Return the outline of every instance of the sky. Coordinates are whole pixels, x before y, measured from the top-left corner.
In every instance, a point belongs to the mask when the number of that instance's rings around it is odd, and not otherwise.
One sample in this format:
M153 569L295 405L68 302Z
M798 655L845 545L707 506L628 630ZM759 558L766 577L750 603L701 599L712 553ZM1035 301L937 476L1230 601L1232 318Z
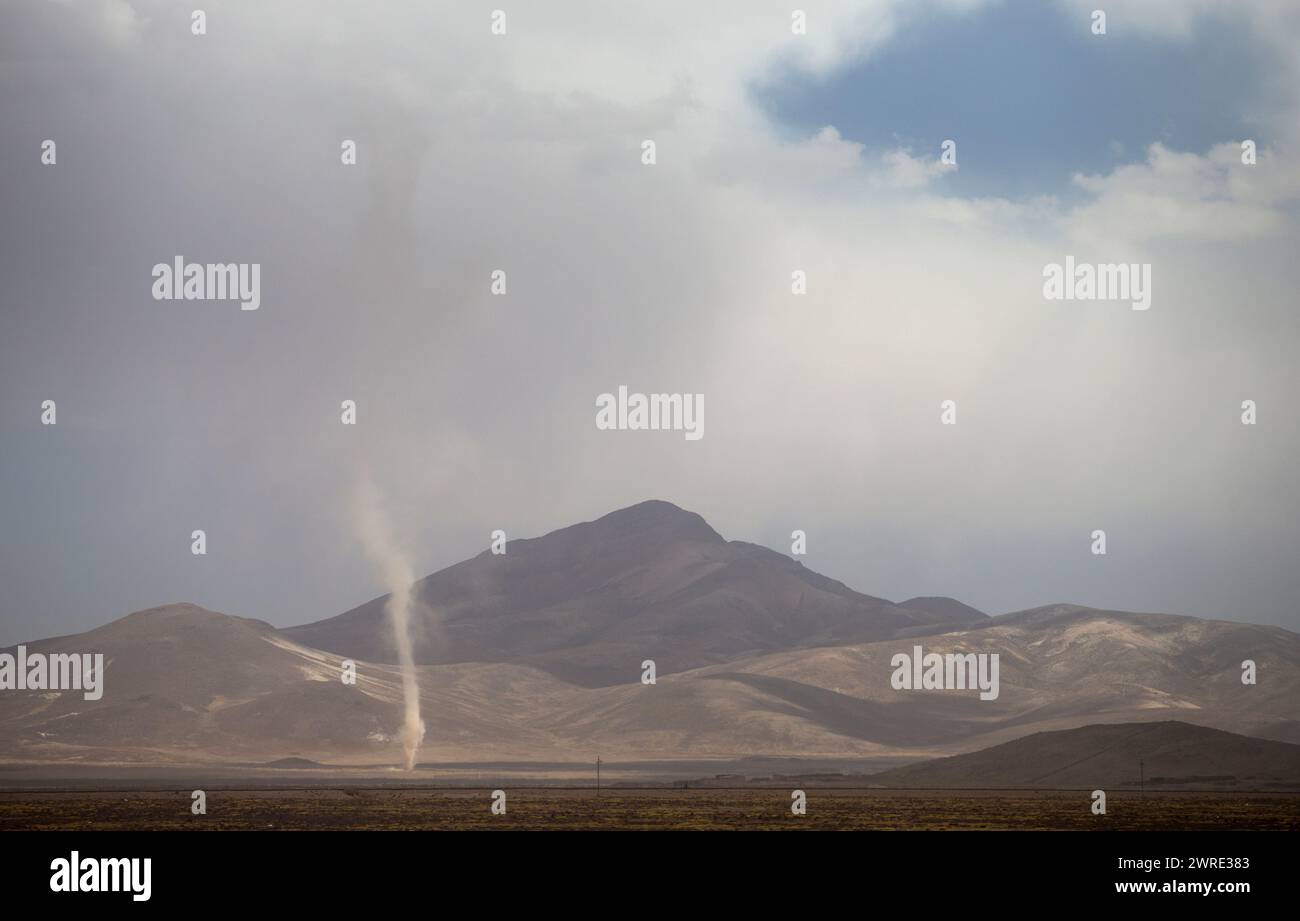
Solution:
M1055 195L1078 201L1066 191L1072 174L1107 172L1141 156L1153 141L1181 151L1203 151L1225 139L1249 137L1264 145L1275 141L1268 114L1286 100L1273 80L1284 50L1255 42L1250 21L1234 12L1205 15L1182 41L1153 41L1148 32L1133 30L1120 14L1102 41L1051 2L1011 1L981 6L969 15L929 17L906 23L887 45L825 77L792 73L766 87L760 98L766 112L791 140L834 124L842 136L884 151L904 144L918 151L937 150L944 139L960 139L965 162L942 186L949 194L1014 197Z
M806 565L877 597L948 594L995 614L1059 601L1300 627L1296 393L1300 7L1288 2L879 0L805 3L807 34L792 34L790 3L561 2L506 8L506 34L491 33L493 3L206 2L207 34L192 35L190 11L160 0L0 3L0 645L89 629L135 610L180 600L285 626L333 616L386 590L364 555L351 511L357 483L371 480L416 572L429 573L487 549L493 529L528 538L653 497L699 512L723 535L789 551L793 529L807 531ZM153 299L151 268L176 258L260 264L261 304ZM705 395L705 436L596 428L596 397L618 389ZM1044 299L1043 268L1065 262L1150 264L1152 305ZM356 400L357 425L340 424L340 401ZM191 554L192 530L207 532L207 554ZM956 141L956 166L940 163L942 141ZM1257 424L1241 424L1242 400L1256 401ZM791 294L792 271L807 272L807 294ZM57 424L41 424L42 401L56 401ZM340 162L343 140L356 141L356 165ZM56 164L41 163L43 140L57 141ZM942 401L956 402L956 425L941 424ZM1257 142L1257 163L1240 162L1245 138ZM490 293L496 269L507 272L507 294ZM1092 34L1096 6L1107 11L1106 34ZM1106 531L1107 554L1091 553L1096 529ZM655 140L656 163L642 163L643 140Z

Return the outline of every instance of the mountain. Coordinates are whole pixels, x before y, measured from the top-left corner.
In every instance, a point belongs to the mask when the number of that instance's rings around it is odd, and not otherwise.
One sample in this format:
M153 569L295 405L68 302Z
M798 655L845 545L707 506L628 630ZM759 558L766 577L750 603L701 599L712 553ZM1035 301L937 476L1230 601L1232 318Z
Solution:
M401 699L398 694L341 694L326 655L296 646L264 622L221 614L188 604L175 604L138 612L83 634L26 644L28 653L104 653L104 694L100 701L86 701L80 691L11 692L0 696L0 751L36 759L59 758L93 748L104 758L186 760L193 754L205 760L216 750L232 755L261 749L269 740L311 736L333 744L344 744L378 729ZM317 697L308 708L296 706L309 697Z
M896 768L868 778L872 783L890 787L957 788L1016 787L1020 788L1133 789L1144 783L1147 790L1193 788L1300 789L1300 745L1264 740L1172 720L1146 723L1090 725L1070 730L1037 733L981 751Z
M698 516L668 504L651 501L532 540L512 540L507 556L481 555L421 580L417 590L427 609L420 625L418 684L427 732L419 759L436 762L635 760L738 760L754 756L903 761L969 753L1044 732L1168 720L1279 741L1300 742L1300 635L1280 628L1059 604L990 618L951 599L920 598L901 605L858 593L758 545L724 540ZM180 603L138 612L82 634L28 643L29 652L104 653L104 698L88 702L80 692L6 691L0 694L0 762L266 763L296 757L333 765L391 765L399 760L400 683L390 655L382 598L338 617L289 630ZM999 656L999 694L983 701L976 690L899 690L892 686L893 658L919 645L926 652ZM656 660L657 683L641 683L641 661ZM356 662L356 685L341 681L343 659ZM1256 684L1242 684L1244 661L1255 663Z
M215 763L313 755L326 760L387 760L394 748L402 710L399 673L392 665L358 662L356 685L342 683L341 657L299 645L265 622L216 613L191 604L175 604L138 612L86 633L25 644L29 653L104 653L103 699L88 702L80 691L11 691L0 694L0 759L22 761L83 760L122 762ZM522 722L528 703L547 699L547 676L506 666L454 666L421 677L422 692L429 698L425 720L432 737L472 749L510 754L545 750L548 740Z
M591 687L638 681L642 660L653 659L660 676L779 649L834 646L895 636L914 629L967 623L969 609L954 601L955 618L943 610L913 609L853 591L781 554L750 543L725 540L699 516L664 501L649 501L533 539L511 539L503 556L486 552L417 581L415 594L421 609L413 625L417 663L501 662L536 666L569 682ZM336 617L283 631L298 643L342 655L379 662L395 662L382 596Z
M965 629L946 628L929 636L900 638L822 648L800 648L750 657L663 678L650 694L636 684L580 700L553 723L581 743L606 749L725 754L760 753L821 757L882 755L922 757L971 751L1039 731L1073 728L1096 722L1147 722L1158 715L1267 738L1300 743L1300 636L1278 628L1169 615L1106 611L1077 606L1059 605L986 620ZM999 697L982 701L977 691L895 690L891 683L893 655L912 652L916 644L928 652L999 655ZM1241 663L1248 657L1257 663L1258 684L1243 685Z
M420 759L443 762L583 760L597 752L608 760L737 759L759 756L841 759L924 758L974 751L1037 733L1098 723L1144 723L1160 717L1268 737L1300 742L1300 637L1278 628L1059 606L994 619L965 631L944 627L931 636L772 652L659 677L658 682L584 688L533 666L504 663L460 663L420 667L418 678L427 733ZM84 634L28 644L30 652L105 652L104 699L86 702L78 692L11 691L0 695L0 760L195 763L266 762L295 756L332 764L391 764L398 760L397 730L401 717L399 680L394 666L356 659L357 685L341 683L341 656L306 647L262 622L223 615L190 605L173 605L134 614ZM1000 692L997 700L981 700L975 691L894 691L891 658L917 644L928 651L1000 654ZM1241 685L1240 661L1247 651L1258 662L1259 685Z
M941 596L920 596L901 602L900 606L907 609L927 613L945 622L956 624L967 624L976 623L986 619L988 615L953 598Z

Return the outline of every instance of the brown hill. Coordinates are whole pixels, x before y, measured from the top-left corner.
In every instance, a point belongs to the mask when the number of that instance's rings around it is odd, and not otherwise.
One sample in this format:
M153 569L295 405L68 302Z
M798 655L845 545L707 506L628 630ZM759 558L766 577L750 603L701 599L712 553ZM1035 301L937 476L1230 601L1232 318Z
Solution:
M724 541L698 517L664 503L647 503L533 541L514 541L506 558L485 554L421 581L421 594L430 607L420 648L423 660L453 660L420 666L419 685L427 730L422 761L624 759L933 757L974 751L1039 732L1165 718L1283 741L1300 741L1300 636L1280 628L1058 605L960 624L858 593L757 545ZM289 631L180 604L139 612L84 634L27 644L32 651L105 653L106 689L102 701L85 701L80 693L28 691L0 693L0 759L16 761L264 762L291 756L331 763L393 764L401 706L395 667L384 663L389 632L380 598L344 616ZM1001 693L982 701L976 691L894 690L891 658L918 645L937 653L998 654ZM342 685L339 665L344 654L357 662L358 684ZM658 683L640 683L640 662L655 659ZM1241 684L1244 659L1256 662L1258 684Z
M1159 722L1091 725L1069 730L1037 733L984 750L902 767L872 776L870 782L891 787L962 788L1014 787L1118 790L1142 786L1149 790L1191 788L1300 789L1300 745L1254 738L1173 720Z
M91 748L102 758L179 760L237 757L241 752L260 751L273 740L281 745L309 735L329 745L352 746L392 721L397 693L373 688L362 694L339 693L336 657L297 647L264 622L220 614L189 604L175 604L138 612L86 633L26 644L29 653L71 652L104 654L105 687L102 700L88 701L77 691L13 691L0 696L0 752L35 759L69 757ZM298 708L308 688L315 692L310 706Z
M1300 636L1277 628L1168 615L1102 611L1076 606L1055 606L962 630L834 647L775 652L670 676L651 689L631 685L573 698L574 707L546 720L578 743L610 750L690 751L699 754L776 754L824 757L879 754L928 756L970 751L1039 731L1072 728L1096 722L1147 722L1158 715L1268 738L1300 742ZM898 691L891 686L892 657L920 643L926 652L999 654L1001 692L996 700L980 700L977 691ZM1242 659L1255 659L1261 677L1257 685L1241 684Z
M570 760L594 753L631 760L768 757L818 758L925 757L971 751L1035 733L1096 723L1144 723L1156 715L1261 736L1296 739L1300 691L1300 637L1271 627L1070 608L1012 616L995 626L945 632L928 637L783 651L663 676L653 687L639 682L584 689L534 667L500 663L463 663L421 667L418 681L428 733L420 758L427 761ZM195 762L263 761L301 756L328 763L393 763L401 700L394 667L357 660L357 686L342 685L338 656L301 646L266 624L179 604L136 614L85 634L29 644L30 651L105 652L106 689L102 701L85 701L80 693L31 691L0 694L0 757L13 761L53 760ZM891 656L919 642L930 652L997 652L1002 659L1000 696L987 702L966 691L895 691L890 684ZM1247 650L1259 662L1260 684L1241 685L1240 660Z

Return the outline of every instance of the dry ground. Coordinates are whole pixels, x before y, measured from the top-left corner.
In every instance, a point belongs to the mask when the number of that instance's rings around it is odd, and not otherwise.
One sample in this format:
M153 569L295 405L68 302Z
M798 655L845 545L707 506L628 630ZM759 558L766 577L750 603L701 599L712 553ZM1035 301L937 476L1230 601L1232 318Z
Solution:
M315 830L370 829L437 830L486 829L818 829L833 830L1056 829L1165 830L1234 829L1300 830L1300 794L1187 792L1109 795L1107 816L1092 816L1089 791L980 791L808 789L807 815L793 816L789 789L614 789L597 794L590 788L507 787L507 814L492 815L490 789L399 789L207 790L207 815L191 815L191 792L0 792L0 830L224 829Z

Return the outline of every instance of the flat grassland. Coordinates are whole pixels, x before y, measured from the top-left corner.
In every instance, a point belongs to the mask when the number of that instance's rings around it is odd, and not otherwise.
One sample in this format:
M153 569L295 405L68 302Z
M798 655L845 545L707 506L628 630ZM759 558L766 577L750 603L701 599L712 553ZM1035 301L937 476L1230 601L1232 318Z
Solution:
M208 788L206 815L192 815L190 790L99 792L0 792L0 830L366 830L724 830L1226 830L1300 830L1300 794L1272 793L1173 792L1108 794L1106 816L1092 815L1090 791L807 789L807 814L792 815L790 788L702 789L604 789L519 786L506 788L506 814L493 815L491 788L327 788L260 790Z

